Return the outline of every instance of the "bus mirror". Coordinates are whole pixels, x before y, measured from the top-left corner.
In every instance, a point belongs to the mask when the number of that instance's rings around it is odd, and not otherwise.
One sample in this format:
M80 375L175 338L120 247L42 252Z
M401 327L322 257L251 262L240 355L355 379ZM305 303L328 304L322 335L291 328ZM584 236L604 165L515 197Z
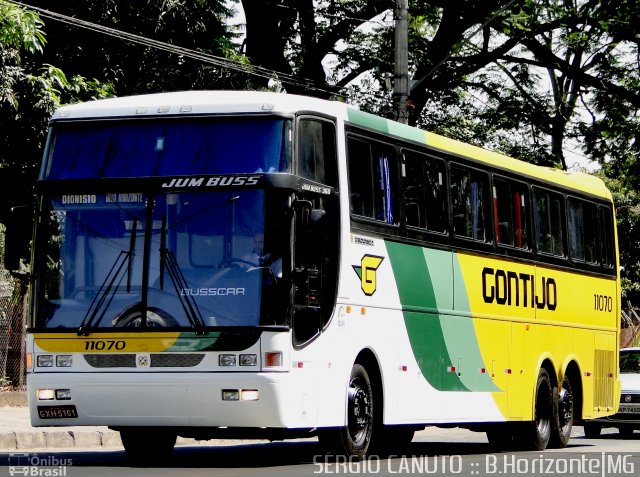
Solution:
M17 271L20 267L20 260L24 258L28 258L30 253L30 243L33 219L31 206L14 206L5 224L4 259L4 267L10 271Z

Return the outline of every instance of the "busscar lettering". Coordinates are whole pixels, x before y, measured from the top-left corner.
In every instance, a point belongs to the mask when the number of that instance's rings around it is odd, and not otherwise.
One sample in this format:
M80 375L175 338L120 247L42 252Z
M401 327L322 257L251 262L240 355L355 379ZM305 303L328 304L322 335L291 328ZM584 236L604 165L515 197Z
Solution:
M482 290L484 302L488 304L494 303L501 305L527 307L554 311L557 306L557 286L554 278L541 276L536 280L535 275L485 267L482 271Z
M253 186L258 184L260 176L215 176L213 177L204 177L172 178L162 184L162 188L187 188L210 187L250 186Z
M245 288L202 288L192 289L186 288L181 290L181 295L184 296L245 296Z

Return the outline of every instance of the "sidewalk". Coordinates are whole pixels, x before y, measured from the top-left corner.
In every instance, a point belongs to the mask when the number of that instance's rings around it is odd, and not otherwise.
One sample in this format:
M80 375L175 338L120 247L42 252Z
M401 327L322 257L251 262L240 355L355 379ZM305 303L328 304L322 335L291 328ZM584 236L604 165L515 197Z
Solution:
M0 452L5 451L28 449L43 449L76 447L81 448L106 447L122 447L119 433L104 427L45 427L35 428L31 426L25 393L0 393Z

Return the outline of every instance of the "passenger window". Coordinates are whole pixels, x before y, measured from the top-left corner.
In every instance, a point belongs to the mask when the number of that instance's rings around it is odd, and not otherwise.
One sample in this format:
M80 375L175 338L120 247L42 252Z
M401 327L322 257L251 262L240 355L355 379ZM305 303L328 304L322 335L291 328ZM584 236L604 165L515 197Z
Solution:
M495 229L496 239L498 244L511 246L522 249L528 249L528 223L527 218L528 190L526 185L518 182L495 178L494 183L493 195L494 205Z
M596 248L597 219L596 218L597 210L595 204L581 200L569 198L567 203L568 205L568 237L570 254L572 259L592 263L597 263Z
M313 119L301 119L298 124L298 174L305 178L337 188L336 132L334 124L328 121Z
M444 161L412 152L405 152L403 158L403 166L402 170L403 180L403 190L406 225L424 229L434 232L445 233L448 228L448 212L446 186L446 171Z
M359 139L349 138L348 143L348 154L351 213L389 224L396 224L395 201L394 193L397 188L397 174L394 167L396 153L394 148L388 145L374 141L368 142Z
M538 252L564 257L563 232L562 220L563 204L562 196L554 193L538 189L534 189L534 215L535 235Z
M598 224L598 228L600 239L600 264L611 269L615 264L614 253L613 224L612 212L610 208L602 206L598 208L599 219Z
M489 215L489 189L488 176L482 172L456 165L451 166L451 197L453 213L453 226L455 235L485 242L490 240L490 229L487 225L487 219Z

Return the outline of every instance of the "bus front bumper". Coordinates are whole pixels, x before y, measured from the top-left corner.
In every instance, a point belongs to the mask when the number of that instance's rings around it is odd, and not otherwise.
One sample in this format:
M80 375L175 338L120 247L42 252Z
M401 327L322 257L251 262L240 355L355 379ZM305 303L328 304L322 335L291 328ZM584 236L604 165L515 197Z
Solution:
M302 428L313 427L303 391L292 385L290 373L51 373L31 373L28 378L28 393L32 426L160 426L183 427L277 427Z

